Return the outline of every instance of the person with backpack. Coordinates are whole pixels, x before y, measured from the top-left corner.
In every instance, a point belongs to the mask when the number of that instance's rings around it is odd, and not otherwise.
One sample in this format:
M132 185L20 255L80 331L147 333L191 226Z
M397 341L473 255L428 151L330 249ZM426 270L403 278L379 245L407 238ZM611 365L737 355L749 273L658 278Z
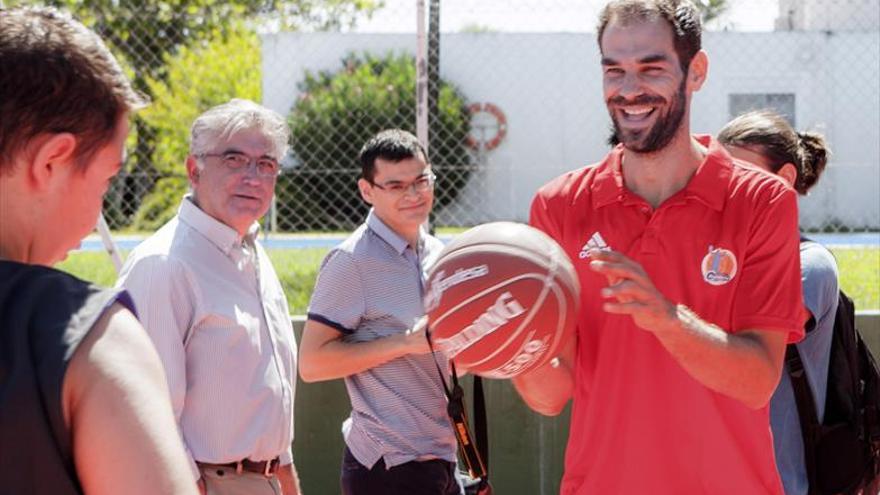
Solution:
M826 397L836 392L829 389L829 375L839 302L844 297L839 290L838 268L832 253L818 243L802 237L800 252L804 305L806 312L805 337L801 342L789 345L786 355L786 365L779 384L771 400L770 415L777 465L787 495L830 493L857 493L858 486L841 489L840 484L827 492L816 479L822 469L835 471L832 477L839 477L855 463L848 460L849 466L818 464L817 440L823 424L833 412L826 410ZM780 177L801 195L805 195L818 181L826 166L830 151L823 136L817 133L795 131L782 116L770 111L753 111L735 118L720 131L718 139L734 157L751 163ZM855 337L854 327L849 334Z

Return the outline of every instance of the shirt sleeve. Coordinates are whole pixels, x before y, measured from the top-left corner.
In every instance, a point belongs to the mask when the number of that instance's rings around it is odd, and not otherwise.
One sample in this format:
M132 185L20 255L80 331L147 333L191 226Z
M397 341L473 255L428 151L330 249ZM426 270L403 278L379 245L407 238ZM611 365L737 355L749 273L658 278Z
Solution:
M287 450L280 454L279 459L279 464L283 466L284 465L292 464L293 462L292 446L287 449Z
M752 329L783 331L788 333L788 342L798 342L803 336L803 308L800 272L799 237L796 195L792 189L780 185L760 191L754 213L755 217L751 224L742 226L750 230L743 259L740 282L738 286L733 318L733 331Z
M817 323L834 317L837 307L839 286L837 266L832 254L826 249L818 244L810 242L805 244L801 251L801 268L804 305Z
M351 334L358 327L365 312L365 305L362 282L358 268L350 253L338 249L330 252L324 260L319 271L307 314L308 319L330 326L345 334Z
M529 220L530 225L542 231L561 244L562 235L561 228L553 218L548 198L543 193L545 189L541 189L534 197L531 204Z
M132 257L123 268L117 281L117 287L123 287L130 293L138 312L138 317L151 339L162 362L170 394L173 411L179 427L186 396L186 358L184 343L192 324L193 316L193 298L190 290L183 281L184 276L183 269L175 261L163 256L156 255L137 259ZM191 453L184 443L195 478L199 478L199 472Z

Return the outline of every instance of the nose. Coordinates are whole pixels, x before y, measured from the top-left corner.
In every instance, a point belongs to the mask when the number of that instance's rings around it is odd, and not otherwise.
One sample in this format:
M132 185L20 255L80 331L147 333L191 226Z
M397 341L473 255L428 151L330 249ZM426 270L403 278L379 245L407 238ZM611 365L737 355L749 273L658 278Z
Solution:
M636 74L628 73L622 79L618 91L618 95L628 100L632 99L641 94L641 85L638 77Z
M265 179L258 174L256 166L252 163L242 170L241 176L241 180L246 183L251 184L260 184Z
M420 197L422 193L417 188L416 183L411 183L406 186L403 192L404 197L405 196Z

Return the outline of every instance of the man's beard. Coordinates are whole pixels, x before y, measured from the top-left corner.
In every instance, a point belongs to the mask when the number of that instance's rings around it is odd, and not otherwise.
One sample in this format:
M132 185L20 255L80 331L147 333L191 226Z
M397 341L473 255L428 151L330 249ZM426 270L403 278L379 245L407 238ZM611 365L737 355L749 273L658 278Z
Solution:
M653 126L649 130L631 131L623 131L618 123L615 112L610 108L617 105L631 105L664 104L668 101L663 97L643 95L632 101L628 101L621 97L612 98L607 101L612 122L612 128L608 143L612 147L622 142L626 149L639 153L651 153L662 149L668 145L675 135L682 123L685 112L686 98L685 92L686 78L683 78L678 91L673 95L668 114L659 116Z

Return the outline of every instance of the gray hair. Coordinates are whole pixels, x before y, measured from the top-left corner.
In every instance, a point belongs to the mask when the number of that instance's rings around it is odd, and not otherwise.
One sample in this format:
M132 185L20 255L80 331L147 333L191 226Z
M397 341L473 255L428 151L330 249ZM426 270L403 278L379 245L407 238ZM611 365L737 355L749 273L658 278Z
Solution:
M289 145L289 128L283 117L276 112L249 100L241 99L233 99L228 102L214 107L201 114L194 122L191 129L190 154L195 156L209 152L219 142L227 139L239 132L253 129L261 131L270 141L273 145L271 155L279 161L286 155Z

